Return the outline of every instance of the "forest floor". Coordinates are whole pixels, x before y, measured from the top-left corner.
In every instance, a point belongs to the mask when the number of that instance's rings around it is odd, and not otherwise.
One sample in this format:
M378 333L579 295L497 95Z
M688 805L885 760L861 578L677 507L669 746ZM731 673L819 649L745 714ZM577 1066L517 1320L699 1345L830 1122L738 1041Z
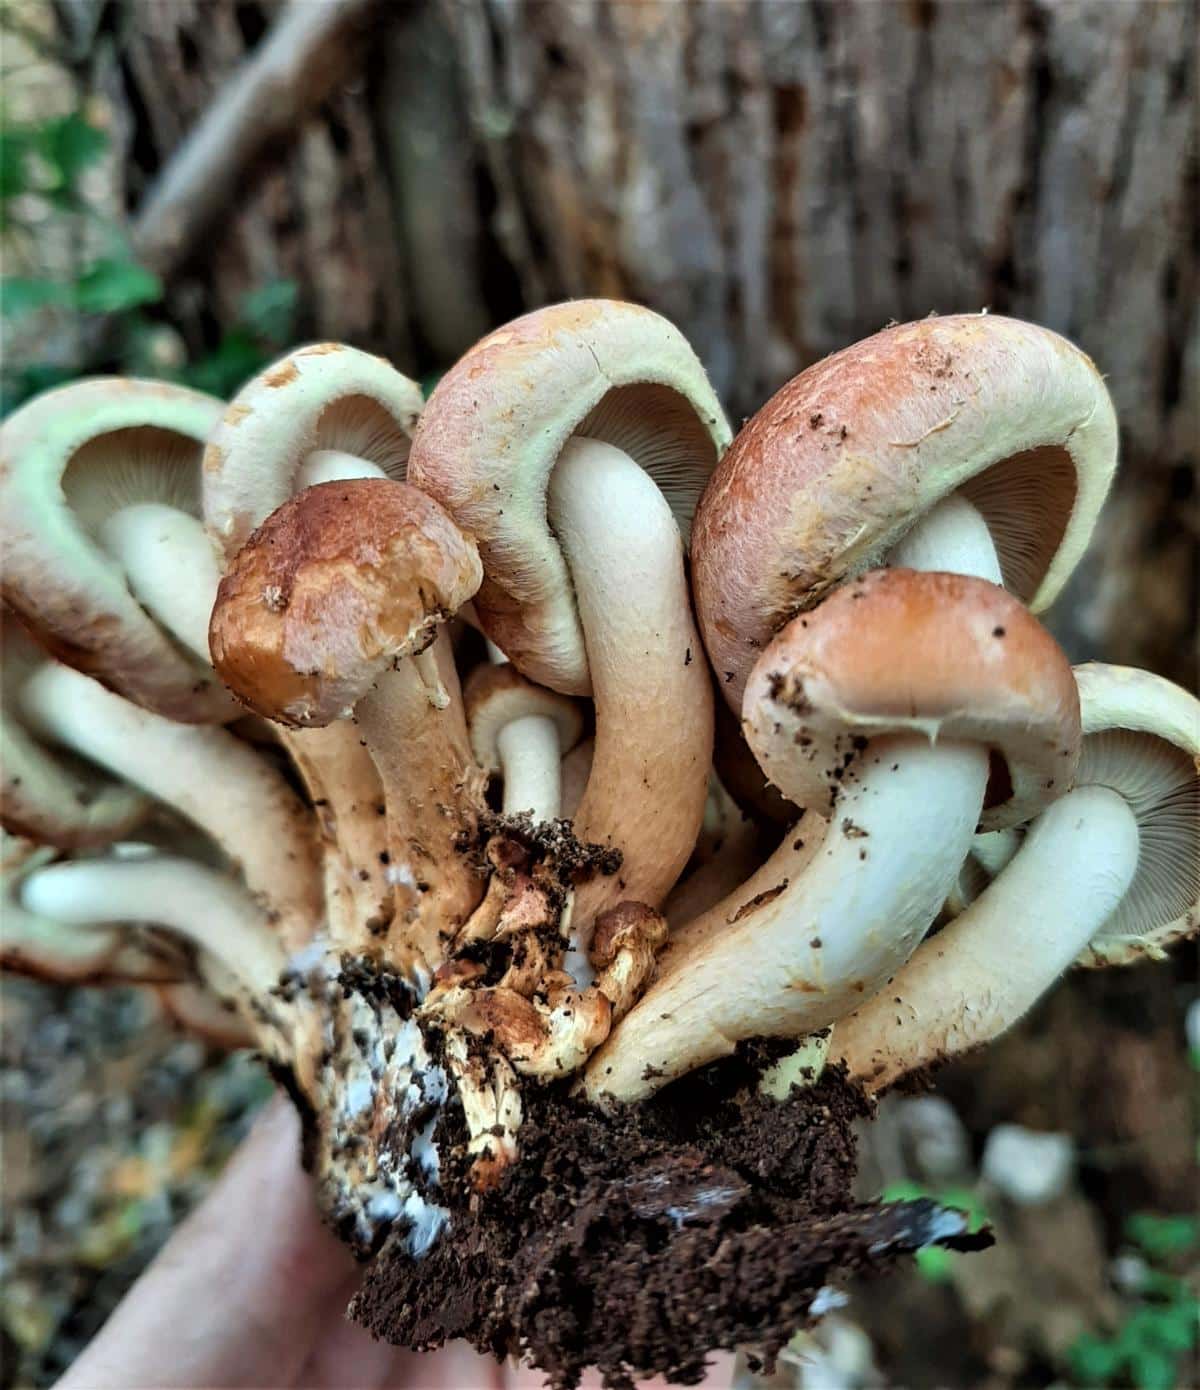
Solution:
M803 1390L1019 1390L1039 1386L1180 1390L1200 1384L1194 1349L1200 1265L1196 1143L1200 1056L1188 1050L1184 1019L1194 999L1195 957L1167 967L1078 976L987 1055L944 1070L926 1094L888 1097L863 1135L861 1192L899 1197L928 1193L986 1216L998 1235L995 1249L971 1256L926 1251L916 1264L882 1281L849 1289L847 1300L812 1335L798 1337L771 1381L739 1371L739 1386L799 1387ZM271 1090L259 1065L247 1056L223 1057L176 1033L143 991L57 990L9 979L0 987L3 1180L0 1261L3 1387L48 1386L80 1351L181 1218L201 1198Z

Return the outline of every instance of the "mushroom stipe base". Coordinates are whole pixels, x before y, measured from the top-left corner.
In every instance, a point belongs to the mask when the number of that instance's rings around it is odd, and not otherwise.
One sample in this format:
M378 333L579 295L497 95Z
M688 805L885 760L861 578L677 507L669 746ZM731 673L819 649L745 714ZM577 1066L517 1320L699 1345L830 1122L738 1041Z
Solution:
M988 1234L965 1235L965 1220L930 1203L863 1204L851 1196L857 1158L852 1123L870 1113L871 1104L832 1067L813 1085L778 1103L757 1092L757 1079L780 1045L753 1044L637 1105L602 1111L570 1095L570 1083L525 1088L520 1157L492 1192L472 1191L463 1110L452 1102L441 1113L433 1137L442 1159L440 1198L450 1213L445 1233L420 1261L411 1260L400 1240L387 1240L369 1262L351 1315L376 1337L414 1349L433 1349L456 1337L498 1357L519 1354L546 1372L551 1387L574 1387L587 1366L599 1367L609 1387L632 1387L634 1378L656 1373L685 1385L702 1379L708 1352L749 1346L768 1365L797 1330L813 1322L812 1301L832 1279L884 1270L899 1257L934 1241L962 1249L991 1244Z

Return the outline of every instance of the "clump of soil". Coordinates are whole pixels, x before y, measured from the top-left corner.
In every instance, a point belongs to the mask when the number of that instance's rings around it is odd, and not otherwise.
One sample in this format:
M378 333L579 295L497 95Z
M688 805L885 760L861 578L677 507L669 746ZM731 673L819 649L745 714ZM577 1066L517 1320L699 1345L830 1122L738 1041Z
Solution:
M813 1321L812 1300L832 1278L876 1270L932 1240L978 1246L980 1237L961 1237L963 1223L931 1203L860 1204L850 1196L857 1162L852 1125L870 1106L836 1069L827 1070L818 1084L777 1103L758 1093L754 1083L771 1050L760 1045L681 1080L647 1102L605 1113L570 1096L567 1085L526 1090L521 1157L499 1189L484 1195L468 1193L465 1125L458 1107L447 1108L437 1138L451 1223L441 1242L416 1266L389 1241L369 1267L351 1314L379 1338L426 1350L458 1337L499 1357L519 1353L546 1371L552 1387L574 1387L585 1367L598 1365L609 1387L632 1387L634 1377L657 1373L687 1385L701 1380L708 1351L753 1346L768 1366L797 1329Z

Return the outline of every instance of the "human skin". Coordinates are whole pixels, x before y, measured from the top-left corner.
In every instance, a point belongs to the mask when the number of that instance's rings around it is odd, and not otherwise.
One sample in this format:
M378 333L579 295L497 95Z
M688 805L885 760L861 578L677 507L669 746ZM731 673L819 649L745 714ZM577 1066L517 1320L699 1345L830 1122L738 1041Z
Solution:
M376 1341L346 1319L345 1309L359 1281L353 1259L320 1221L309 1180L299 1165L299 1125L293 1108L280 1098L268 1108L207 1199L179 1228L90 1344L57 1384L57 1390L279 1390L289 1386L320 1390L532 1390L545 1382L541 1372L498 1365L458 1342L435 1354L413 1354ZM729 1360L723 1356L706 1385L729 1385ZM586 1377L583 1386L600 1386L599 1378Z

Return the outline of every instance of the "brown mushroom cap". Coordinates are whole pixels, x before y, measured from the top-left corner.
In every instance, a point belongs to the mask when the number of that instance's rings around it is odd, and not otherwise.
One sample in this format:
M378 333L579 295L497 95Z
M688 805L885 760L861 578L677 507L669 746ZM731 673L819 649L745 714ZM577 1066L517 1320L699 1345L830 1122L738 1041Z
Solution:
M755 655L789 617L811 608L849 575L878 564L920 517L942 499L958 490L981 512L996 544L1005 586L1037 612L1047 607L1065 583L1086 545L1115 469L1118 435L1111 401L1093 361L1060 336L1031 324L991 315L960 315L895 326L816 363L783 387L742 429L717 470L698 508L692 546L697 614L720 687L736 710Z
M474 346L441 380L421 414L409 463L410 480L438 499L478 543L487 575L475 602L486 632L517 666L542 685L570 694L590 694L586 650L565 561L547 521L547 485L558 456L571 434L585 435L620 448L651 474L667 498L686 539L699 494L729 440L729 429L700 362L674 325L649 310L617 301L580 300L543 308L509 323Z
M395 660L418 653L432 640L438 625L474 593L482 575L477 552L437 503L411 486L386 480L368 479L320 484L287 501L257 529L234 559L219 588L210 633L214 663L221 676L248 706L272 719L294 726L321 726L346 715Z
M403 480L410 442L421 407L421 388L383 359L339 343L318 343L297 349L259 373L238 392L211 433L204 457L204 517L228 560L241 548L254 528L296 491L296 477L305 458L315 450L335 450L359 457L397 480Z
M564 755L577 744L583 733L583 718L578 704L570 698L548 690L528 680L509 663L495 664L488 663L477 666L470 674L462 688L472 749L477 762L487 771L494 772L500 769L499 733L507 725L520 718L539 716L552 720L558 734L560 754Z
M874 571L844 585L810 613L791 621L752 668L744 699L746 737L771 781L795 804L827 813L846 770L869 739L901 733L986 744L1005 764L994 768L981 824L989 830L1023 823L1072 786L1080 754L1080 709L1076 684L1066 654L1017 599L993 584L967 576L896 569Z

